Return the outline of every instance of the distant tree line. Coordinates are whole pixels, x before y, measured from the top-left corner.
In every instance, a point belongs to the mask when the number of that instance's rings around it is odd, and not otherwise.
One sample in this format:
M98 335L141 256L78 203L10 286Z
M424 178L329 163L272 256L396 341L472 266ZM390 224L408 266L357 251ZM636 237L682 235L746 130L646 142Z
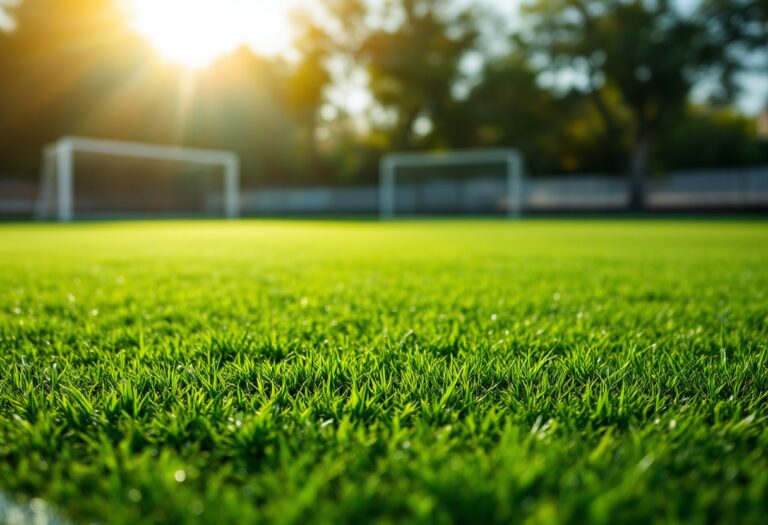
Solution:
M387 150L493 147L516 147L523 151L531 174L588 172L627 175L633 181L635 206L642 206L642 183L648 176L679 168L734 166L768 161L768 147L756 137L754 120L737 113L730 104L738 93L736 75L750 67L768 71L768 0L705 0L690 13L668 0L533 0L524 4L513 31L498 23L500 14L448 0L390 0L373 4L363 0L323 0L321 16L296 15L295 52L290 59L262 57L245 48L219 59L209 69L195 73L161 61L131 28L114 0L29 0L3 8L14 18L16 29L0 33L0 172L35 177L41 145L67 134L233 149L241 152L247 185L334 184L375 181L378 157ZM344 96L363 88L371 101L366 109L350 112ZM690 97L694 88L709 93L706 101L693 104Z

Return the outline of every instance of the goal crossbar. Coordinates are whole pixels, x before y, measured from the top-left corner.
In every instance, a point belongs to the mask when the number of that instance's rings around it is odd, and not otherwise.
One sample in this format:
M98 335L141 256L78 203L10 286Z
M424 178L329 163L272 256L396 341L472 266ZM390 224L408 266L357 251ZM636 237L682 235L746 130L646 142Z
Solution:
M79 137L64 137L54 143L47 145L43 151L43 161L41 169L42 187L37 209L37 216L42 218L50 202L50 193L54 190L53 183L55 178L57 219L62 222L68 222L74 219L74 154L79 153L86 153L117 157L147 159L220 166L224 168L224 204L226 218L237 218L240 212L239 197L240 173L240 163L238 154L229 151L175 146Z
M398 168L407 167L411 168L487 164L506 164L507 214L509 218L519 218L522 211L522 199L523 167L522 158L518 150L512 149L488 149L484 150L463 150L428 152L395 152L383 155L380 165L379 209L381 218L386 220L393 219L395 215L396 172Z

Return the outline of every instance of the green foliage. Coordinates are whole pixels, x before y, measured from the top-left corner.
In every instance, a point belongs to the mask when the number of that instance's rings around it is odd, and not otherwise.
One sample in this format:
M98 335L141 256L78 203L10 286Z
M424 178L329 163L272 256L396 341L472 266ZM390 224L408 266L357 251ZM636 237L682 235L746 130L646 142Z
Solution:
M38 176L41 146L66 134L229 149L240 153L245 186L375 182L380 154L395 149L438 149L512 146L522 150L532 174L562 172L633 173L640 183L650 165L655 171L716 165L723 162L740 165L762 160L752 139L737 132L731 120L705 119L706 133L697 126L701 118L686 114L690 91L704 80L721 102L729 100L735 89L734 73L749 66L763 66L766 25L766 0L708 0L690 14L679 11L677 2L625 0L538 0L525 3L515 34L487 29L498 22L499 13L453 0L321 0L311 12L295 16L296 37L291 59L258 57L245 47L219 59L209 69L193 73L162 61L130 27L120 2L112 0L33 0L1 3L18 24L17 30L0 32L0 172L33 180ZM372 97L371 107L350 115L342 99L356 98L366 88ZM689 151L702 151L701 141L721 144L719 153L692 158L677 151L679 143ZM552 79L579 79L575 89L563 92ZM500 51L508 40L513 42L507 55Z
M656 156L659 160L659 165L667 170L715 167L730 167L743 165L768 163L768 152L761 148L756 136L754 122L738 114L728 110L694 106L667 127L660 136L659 147Z
M558 96L538 85L537 72L520 52L511 53L488 63L479 82L475 85L462 109L467 118L465 124L451 129L464 136L454 138L453 143L459 142L463 146L486 147L505 147L512 143L524 153L527 172L534 174L547 174L567 172L618 173L621 165L612 161L610 153L615 147L614 141L605 140L602 124L587 100L575 93Z
M9 34L0 33L0 141L1 173L24 173L30 178L37 176L41 147L67 134L235 150L241 154L246 185L295 181L315 168L311 154L296 156L296 149L312 151L313 121L322 99L322 91L328 79L319 56L307 45L303 46L305 61L292 65L280 59L259 57L243 47L220 59L206 71L195 73L162 61L127 25L125 15L114 0L39 0L24 3L14 11L19 27Z
M89 129L94 100L111 100L111 95L136 74L143 56L149 51L139 38L129 32L115 3L109 0L74 0L67 2L55 0L24 1L11 12L17 26L13 33L0 32L0 156L3 160L2 171L25 171L36 174L41 145L73 130L73 122L77 122L84 129ZM84 112L85 97L90 107Z
M204 222L8 226L0 229L0 489L18 499L41 497L77 522L272 523L506 523L516 521L534 523L762 523L768 509L768 316L768 226L762 222L499 222L400 223Z
M710 30L716 34L724 46L729 46L735 53L742 53L746 50L762 54L763 66L766 62L764 53L768 42L768 0L705 0L702 7L709 17L710 23Z
M632 176L632 205L642 207L643 181L649 169L651 151L656 142L659 130L683 110L693 86L708 75L715 74L725 93L731 94L733 90L733 74L738 68L728 48L709 28L709 17L683 13L676 3L665 0L652 1L634 0L539 0L523 7L530 26L521 32L520 40L533 56L538 57L544 69L578 75L582 79L583 91L589 95L604 122L604 131L614 140L613 149L621 151L623 145L628 144L624 171ZM615 89L620 95L618 112L605 98L605 89ZM627 126L617 114L623 109L631 116Z
M387 9L380 15L386 20L400 20L395 29L390 29L388 24L384 24L367 35L358 52L370 78L370 92L384 108L396 111L390 147L394 149L411 149L416 146L419 133L415 127L418 117L429 119L433 122L445 116L454 101L453 88L461 77L460 61L474 48L478 32L474 15L469 10L451 14L446 7L449 3L441 0L399 0L387 3ZM445 126L455 126L456 122L445 122Z

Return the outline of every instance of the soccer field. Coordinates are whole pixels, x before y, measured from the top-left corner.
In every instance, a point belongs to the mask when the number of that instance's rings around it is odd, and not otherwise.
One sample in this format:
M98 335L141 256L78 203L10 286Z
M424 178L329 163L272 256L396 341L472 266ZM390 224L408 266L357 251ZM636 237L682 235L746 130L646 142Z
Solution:
M49 509L69 522L270 523L617 523L678 522L763 523L768 513L768 221L573 221L310 222L292 221L96 223L68 225L0 225L0 495L21 505Z

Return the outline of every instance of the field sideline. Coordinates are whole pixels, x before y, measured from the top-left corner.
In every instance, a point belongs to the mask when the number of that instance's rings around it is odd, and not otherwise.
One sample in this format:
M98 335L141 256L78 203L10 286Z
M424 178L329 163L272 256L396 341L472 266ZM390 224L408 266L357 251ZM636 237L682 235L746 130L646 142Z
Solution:
M25 502L38 497L72 523L318 523L763 523L768 513L768 221L541 221L337 222L278 221L93 223L69 225L0 225L0 496Z

